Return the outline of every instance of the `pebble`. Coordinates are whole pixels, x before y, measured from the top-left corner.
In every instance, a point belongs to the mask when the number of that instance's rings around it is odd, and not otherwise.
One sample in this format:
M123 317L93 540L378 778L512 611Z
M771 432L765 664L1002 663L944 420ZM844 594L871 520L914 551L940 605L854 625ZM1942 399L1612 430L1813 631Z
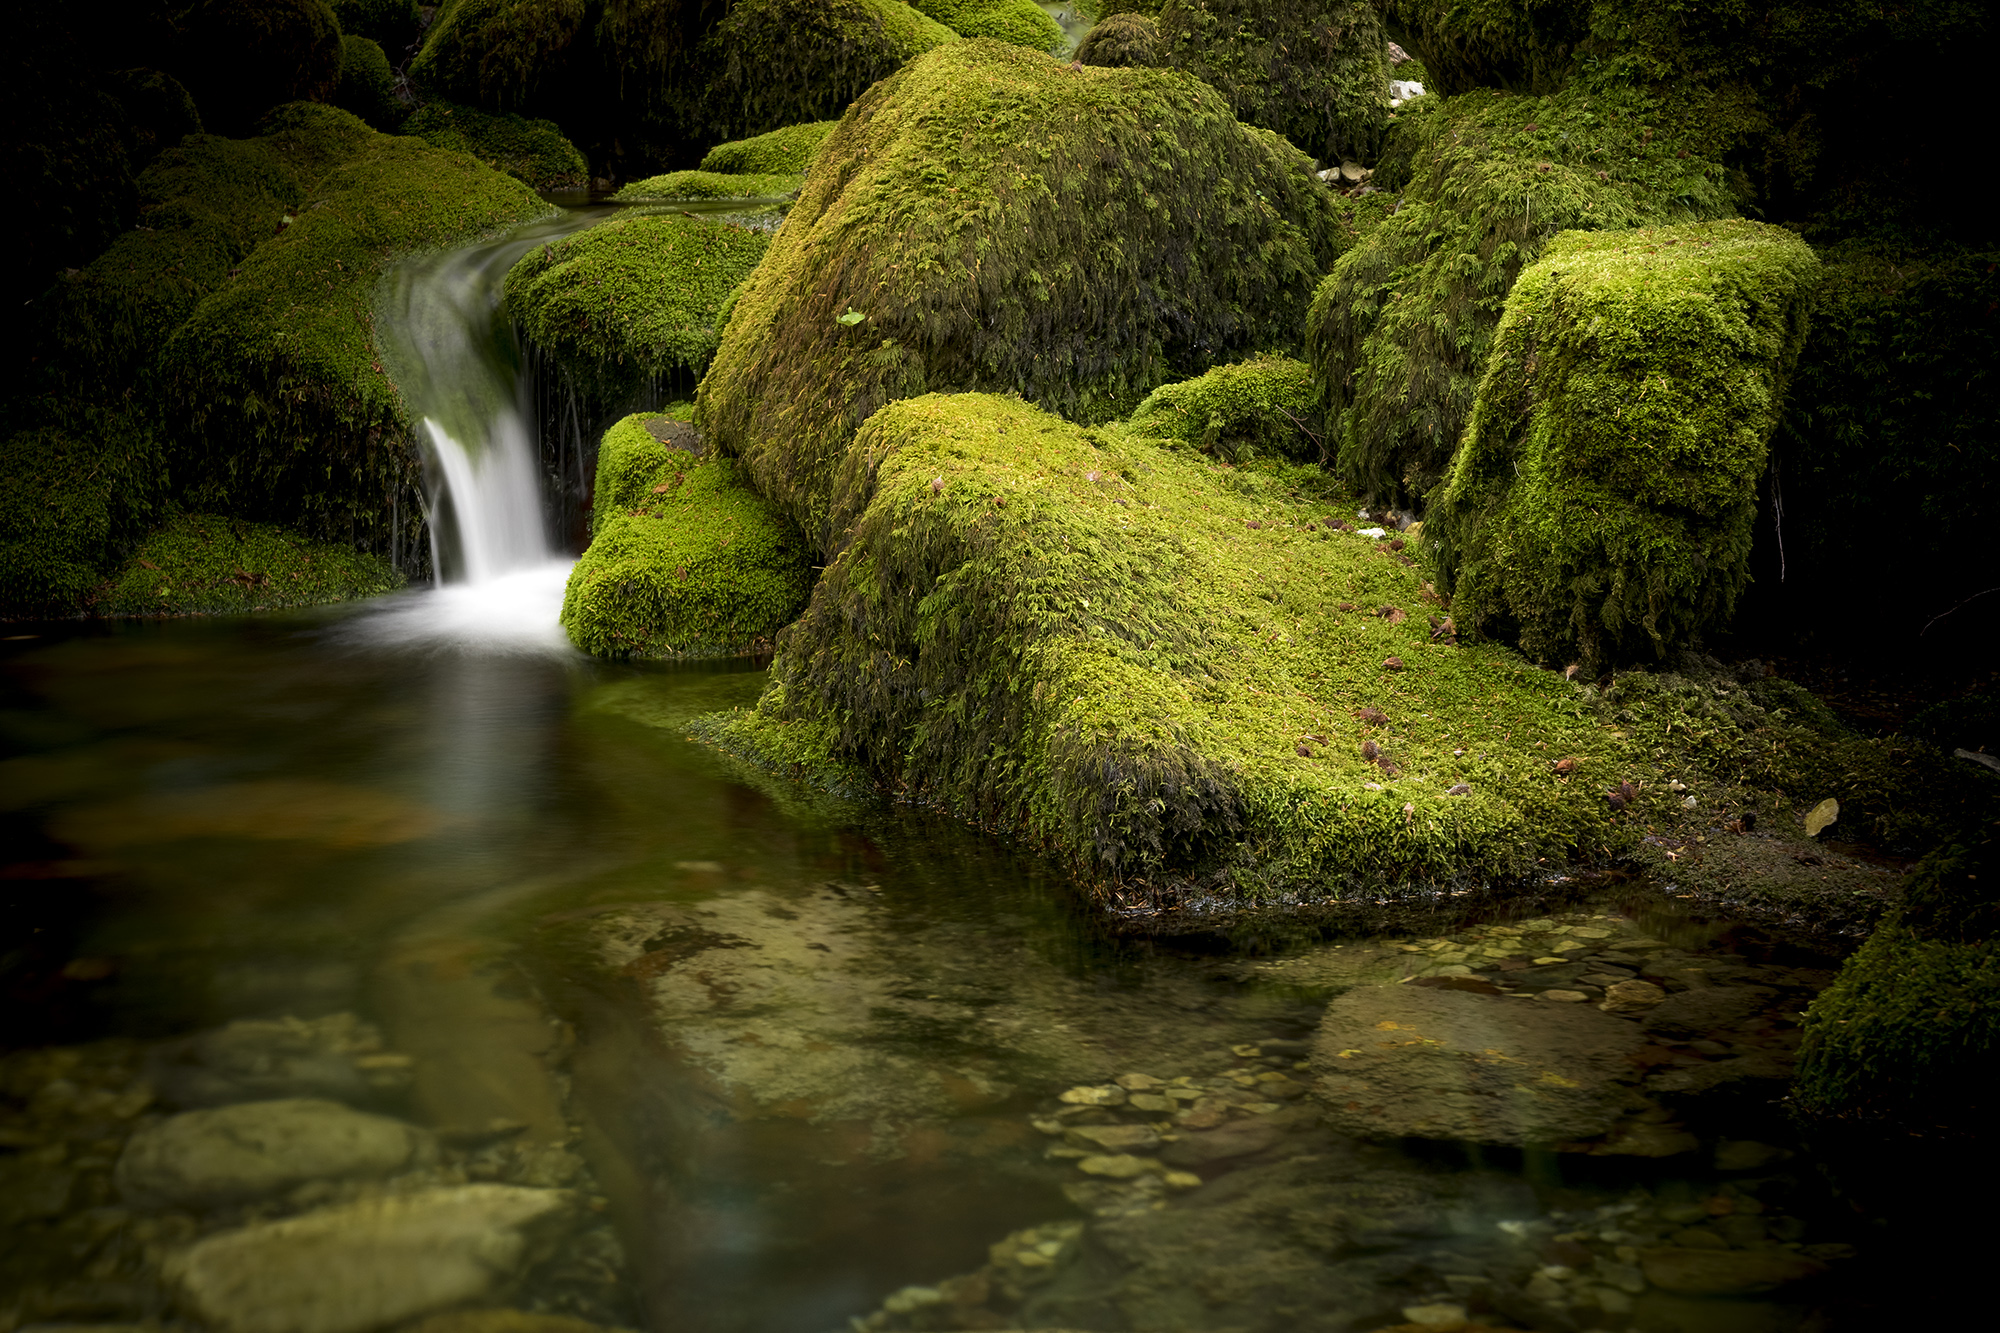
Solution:
M1577 991L1564 989L1551 989L1540 992L1536 998L1552 1001L1567 1003L1577 1003L1587 1001L1589 997L1585 993Z
M1103 1153L1124 1154L1155 1151L1162 1143L1158 1131L1148 1124L1116 1124L1091 1126L1072 1126L1065 1131L1065 1142L1072 1147Z
M1635 1014L1649 1011L1668 997L1664 989L1650 982L1638 980L1626 980L1607 987L1605 1002L1598 1007L1609 1014Z
M1058 1100L1069 1105L1084 1106L1114 1107L1124 1105L1128 1099L1126 1090L1115 1084L1103 1085L1082 1085L1070 1088L1059 1095Z
M1425 1327L1438 1327L1449 1328L1464 1324L1467 1318L1466 1306L1446 1303L1431 1303L1404 1307L1401 1312L1402 1316L1408 1323Z
M1078 1163L1078 1168L1087 1174L1114 1179L1129 1179L1157 1169L1156 1163L1149 1159L1127 1154L1108 1154L1083 1157Z

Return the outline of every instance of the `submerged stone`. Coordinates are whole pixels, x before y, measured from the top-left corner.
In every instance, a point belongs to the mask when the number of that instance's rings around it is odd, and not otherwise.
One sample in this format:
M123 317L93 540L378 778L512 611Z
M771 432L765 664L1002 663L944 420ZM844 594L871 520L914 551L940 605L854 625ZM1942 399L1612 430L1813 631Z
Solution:
M286 1099L187 1112L141 1130L128 1141L115 1172L120 1191L129 1200L155 1205L195 1207L271 1194L308 1180L387 1176L406 1168L425 1146L429 1136L404 1122L352 1110L337 1103L307 1099Z

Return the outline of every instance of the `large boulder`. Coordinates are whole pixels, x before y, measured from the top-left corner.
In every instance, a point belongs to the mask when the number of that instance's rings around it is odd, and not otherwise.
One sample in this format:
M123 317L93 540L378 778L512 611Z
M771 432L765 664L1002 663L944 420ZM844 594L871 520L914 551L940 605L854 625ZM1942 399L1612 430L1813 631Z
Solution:
M730 139L753 136L794 123L835 118L862 92L915 57L958 39L953 30L897 0L740 0L716 26L710 39L712 71L704 95L705 114L715 130Z
M816 151L837 126L838 121L826 120L798 123L748 138L720 144L708 152L699 165L704 172L739 175L803 175Z
M1054 19L1033 0L912 0L914 8L964 37L987 37L1047 53L1059 52L1067 43L1066 35Z
M247 133L270 107L295 100L322 101L334 94L341 80L342 50L340 26L326 0L201 0L187 15L180 48L183 55L175 71L187 85L211 131L233 134Z
M1817 259L1793 233L1762 224L1734 221L1682 227L1559 235L1511 291L1465 437L1425 530L1439 542L1441 584L1463 629L1517 639L1531 659L1556 665L1580 659L1592 673L1620 661L1662 659L1726 625L1748 576L1759 481L1805 330Z
M537 190L579 189L589 185L589 162L553 121L525 117L511 112L497 115L443 101L432 101L408 117L398 132L423 139L434 147L468 153Z
M380 44L368 38L349 35L342 38L342 57L339 83L330 100L335 105L354 114L375 129L386 131L396 128L406 116L407 110L395 95L393 71Z
M1075 57L1081 64L1108 67L1153 67L1168 63L1159 26L1154 19L1141 14L1121 12L1107 16L1093 26L1078 45Z
M146 1204L197 1208L273 1194L309 1180L385 1177L409 1167L428 1143L428 1135L404 1122L356 1111L334 1102L310 1099L283 1099L186 1112L140 1130L127 1142L115 1172L120 1191L128 1200Z

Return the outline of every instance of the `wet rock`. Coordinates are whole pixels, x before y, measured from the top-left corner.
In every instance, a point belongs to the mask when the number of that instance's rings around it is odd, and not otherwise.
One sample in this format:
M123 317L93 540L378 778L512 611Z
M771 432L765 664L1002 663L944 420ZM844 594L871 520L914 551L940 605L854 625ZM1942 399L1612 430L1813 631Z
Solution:
M1060 1094L1058 1100L1070 1105L1112 1107L1125 1105L1128 1095L1124 1089L1114 1084L1098 1086L1080 1086L1071 1088Z
M1759 986L1712 986L1683 991L1665 999L1654 1007L1642 1024L1648 1033L1677 1038L1701 1038L1736 1027L1762 1012L1776 996L1773 990Z
M403 1333L604 1333L602 1327L584 1320L562 1315L541 1314L515 1309L458 1310L431 1316L406 1329Z
M1765 1143L1746 1140L1724 1140L1716 1143L1714 1159L1716 1169L1725 1172L1754 1171L1789 1158L1792 1154L1786 1149Z
M1156 1163L1148 1159L1128 1154L1105 1154L1083 1157L1077 1164L1079 1169L1087 1174L1114 1179L1130 1179L1157 1169Z
M1333 1125L1345 1132L1519 1144L1593 1138L1611 1128L1624 1106L1634 1073L1629 1059L1644 1041L1637 1026L1578 1005L1530 1005L1456 992L1396 986L1356 988L1332 1002L1326 1011L1313 1058L1316 1092Z
M408 1086L408 1058L384 1051L377 1031L345 1012L318 1019L243 1020L156 1048L148 1057L147 1072L165 1102L182 1107L205 1107L276 1098L315 1097L360 1104Z
M1684 1295L1715 1296L1739 1296L1760 1294L1825 1273L1826 1265L1813 1258L1783 1250L1752 1250L1700 1249L1677 1247L1648 1250L1641 1256L1641 1268L1648 1281L1666 1291Z
M1167 1145L1161 1154L1161 1160L1172 1166L1195 1168L1221 1161L1253 1155L1268 1150L1284 1138L1283 1126L1267 1117L1229 1123L1209 1131L1184 1134L1177 1142Z
M569 1206L565 1192L496 1185L471 1185L375 1199L212 1235L170 1259L163 1269L194 1315L227 1333L361 1333L459 1305L495 1299L531 1254L532 1233L553 1223Z
M64 1168L57 1157L43 1151L10 1159L0 1159L0 1227L58 1216L68 1208L75 1183L75 1172Z
M310 1180L389 1176L403 1169L429 1149L429 1136L409 1124L316 1099L283 1099L186 1112L136 1132L128 1142L115 1170L119 1190L127 1199L141 1204L199 1206L272 1194Z
M1684 1098L1726 1096L1758 1100L1768 1100L1782 1095L1791 1078L1794 1061L1786 1055L1767 1051L1699 1065L1668 1070L1653 1076L1646 1083L1648 1092Z
M1667 999L1666 991L1650 982L1639 980L1618 981L1606 989L1605 1000L1600 1007L1604 1012L1623 1015L1635 1015L1647 1012Z
M1115 1154L1152 1151L1159 1147L1161 1141L1157 1130L1149 1125L1118 1124L1114 1125L1070 1127L1064 1133L1065 1142L1074 1147L1100 1153Z

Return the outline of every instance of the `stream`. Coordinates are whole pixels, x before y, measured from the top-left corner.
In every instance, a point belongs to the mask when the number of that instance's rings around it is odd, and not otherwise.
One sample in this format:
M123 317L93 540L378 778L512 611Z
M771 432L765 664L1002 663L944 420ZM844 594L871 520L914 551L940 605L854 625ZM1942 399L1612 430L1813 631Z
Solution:
M0 646L0 810L7 836L0 1056L0 1331L108 1325L344 1333L489 1311L432 1333L562 1333L495 1309L664 1333L831 1333L840 1329L1321 1330L1474 1326L1742 1333L1864 1325L1878 1316L1867 1241L1775 1104L1800 1012L1838 964L1837 949L1705 912L1634 882L1601 881L1518 913L1440 914L1429 935L1223 930L1167 935L1107 919L1057 867L1024 850L912 807L844 802L780 783L681 738L681 719L756 701L764 663L614 664L576 654L555 622L566 574L564 488L580 462L537 439L533 376L495 308L498 278L530 246L602 214L587 212L403 271L390 361L429 434L439 585L356 605L234 619L13 625ZM1380 993L1626 1022L1646 1081L1598 1147L1557 1152L1350 1130L1315 1111L1329 1004ZM1602 1016L1613 986L1644 977L1677 1008ZM197 1144L186 1116L245 1116Z

